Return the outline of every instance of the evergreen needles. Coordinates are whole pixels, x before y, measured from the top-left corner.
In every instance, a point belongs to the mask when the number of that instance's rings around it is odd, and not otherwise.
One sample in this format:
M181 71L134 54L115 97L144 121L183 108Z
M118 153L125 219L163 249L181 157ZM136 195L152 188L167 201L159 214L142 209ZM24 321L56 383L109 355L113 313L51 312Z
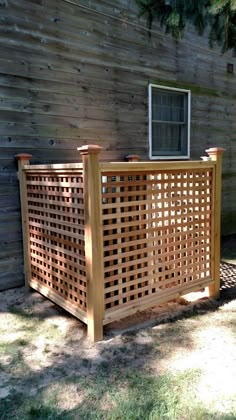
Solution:
M208 28L209 43L212 48L216 42L222 47L222 53L232 48L236 53L236 0L135 0L139 8L139 16L146 16L148 29L151 29L153 20L156 20L165 28L166 32L171 34L176 40L182 38L187 21L190 21L195 27L201 36L205 29Z

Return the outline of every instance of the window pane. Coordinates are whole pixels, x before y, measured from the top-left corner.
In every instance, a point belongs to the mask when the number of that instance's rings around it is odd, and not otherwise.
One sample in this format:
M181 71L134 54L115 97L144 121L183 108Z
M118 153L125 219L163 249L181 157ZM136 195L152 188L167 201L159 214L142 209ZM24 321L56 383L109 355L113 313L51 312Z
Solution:
M183 93L179 93L167 91L165 92L159 89L153 89L152 102L152 108L153 120L178 122L182 122L186 121L185 116L185 111L186 107L185 104L185 99L186 95Z
M152 155L177 156L183 154L187 154L187 145L186 126L184 125L176 124L156 123L152 123Z

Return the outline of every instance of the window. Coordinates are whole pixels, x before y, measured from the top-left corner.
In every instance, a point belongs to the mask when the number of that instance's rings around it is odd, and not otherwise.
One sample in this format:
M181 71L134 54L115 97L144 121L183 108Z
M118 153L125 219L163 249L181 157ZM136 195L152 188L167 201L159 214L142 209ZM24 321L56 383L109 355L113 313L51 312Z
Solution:
M191 94L189 90L178 89L149 84L149 155L150 159L185 159L189 158L190 119L190 100Z

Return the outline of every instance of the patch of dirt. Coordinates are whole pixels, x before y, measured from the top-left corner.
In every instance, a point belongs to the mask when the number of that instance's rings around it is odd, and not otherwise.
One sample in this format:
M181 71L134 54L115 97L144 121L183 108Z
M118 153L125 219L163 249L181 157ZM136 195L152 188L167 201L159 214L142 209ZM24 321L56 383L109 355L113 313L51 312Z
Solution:
M199 368L202 372L198 388L199 398L210 403L220 406L220 396L225 393L231 397L236 394L236 295L225 288L219 301L207 299L203 293L198 294L198 301L192 301L192 295L164 304L106 326L104 340L94 344L87 339L85 325L43 297L39 293L19 288L0 293L0 322L1 340L6 349L0 354L0 399L4 399L12 392L18 392L33 396L43 387L50 386L52 390L60 383L59 379L92 374L104 366L108 367L114 364L149 370L158 373L179 371ZM83 393L78 389L76 402L69 396L74 394L74 385L68 386L68 395L61 403L64 408L71 408L83 399ZM236 265L235 269L234 286L236 283ZM221 413L228 408L220 407Z

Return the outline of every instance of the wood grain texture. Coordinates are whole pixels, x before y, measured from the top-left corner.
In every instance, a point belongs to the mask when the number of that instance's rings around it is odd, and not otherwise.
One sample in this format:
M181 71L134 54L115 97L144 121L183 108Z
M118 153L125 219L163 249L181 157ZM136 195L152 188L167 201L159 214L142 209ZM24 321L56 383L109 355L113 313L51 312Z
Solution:
M206 150L213 160L190 162L139 162L99 163L98 156L102 148L96 144L79 147L83 164L31 165L26 162L27 155L19 155L19 174L21 191L24 250L24 271L29 285L88 324L88 335L93 342L103 339L103 325L110 322L189 292L208 287L212 296L218 295L219 287L221 162L223 149L217 148Z
M32 156L28 154L19 154L15 157L18 161L18 175L20 190L21 212L22 237L23 241L24 268L25 283L25 287L28 289L31 278L31 267L30 252L29 229L29 223L28 206L27 193L26 174L24 170L23 171L24 165L30 164L30 159Z
M18 185L15 181L17 167L13 155L23 152L31 152L34 163L76 162L80 160L76 148L85 144L98 144L103 147L102 160L123 160L127 154L138 153L143 161L148 159L148 110L147 87L149 82L192 90L191 158L198 158L210 146L220 146L226 149L223 164L222 234L236 232L236 157L235 129L236 125L236 93L235 74L228 74L226 70L227 61L236 65L235 59L228 53L223 56L216 50L209 50L206 37L198 37L190 27L182 42L176 42L154 24L152 38L148 37L144 21L138 19L135 2L126 0L113 1L109 0L74 1L75 5L56 0L40 1L20 0L7 0L1 8L0 61L0 178L1 207L0 216L1 243L17 243L21 234ZM1 261L8 260L7 247L6 254L2 253ZM18 255L19 270L23 261ZM5 219L4 212L8 214L9 220ZM0 262L0 274L4 277Z
M87 291L87 313L88 335L92 341L103 340L104 299L104 279L103 246L102 212L101 207L101 175L99 165L98 156L101 148L89 146L79 149L82 155L83 161L84 200L85 226L84 232L85 252L86 269Z
M33 165L31 170L25 168L26 180L26 205L29 229L27 242L30 249L30 259L31 277L29 281L29 285L52 299L66 309L71 305L73 314L83 320L86 318L87 302L87 286L85 256L85 238L84 231L85 227L84 202L84 188L82 170L75 165L74 172L69 168L65 169L63 164L60 171L48 168L45 173L40 165L38 172Z
M218 192L215 188L215 164L211 162L192 162L192 168L189 162L176 162L171 164L166 162L156 163L131 162L129 165L125 163L101 164L102 172L102 200L103 222L105 300L105 324L108 319L122 317L139 309L153 305L156 297L157 301L183 293L185 289L194 289L211 284L213 279L217 289L217 282L214 278L214 273L219 273L219 259L213 258L213 252L219 253L219 243L214 243L218 234L219 213L214 213L214 194ZM110 168L109 173L105 168ZM218 220L214 225L214 220Z

